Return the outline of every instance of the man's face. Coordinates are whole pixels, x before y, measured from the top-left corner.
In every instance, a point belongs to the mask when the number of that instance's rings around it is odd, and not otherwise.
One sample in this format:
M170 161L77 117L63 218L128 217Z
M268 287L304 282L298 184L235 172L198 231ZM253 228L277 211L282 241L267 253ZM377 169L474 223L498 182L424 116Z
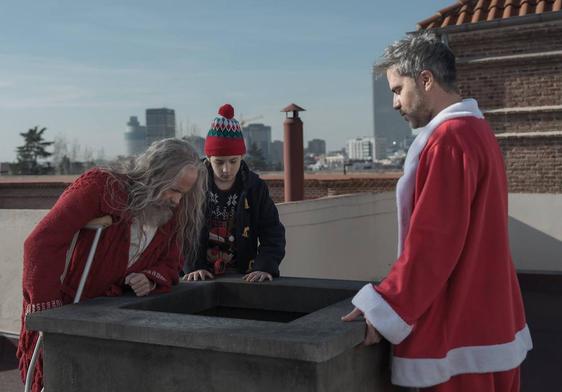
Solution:
M154 226L161 226L169 221L173 215L174 211L178 206L183 197L188 193L196 182L198 177L198 172L196 168L187 166L180 171L180 174L169 189L165 190L157 201L146 207L143 213L147 223Z
M409 122L410 126L414 129L427 125L431 119L431 114L428 108L423 87L419 78L415 79L405 76L401 76L393 66L387 70L387 76L389 87L393 93L393 108L399 111L405 120Z
M240 168L242 157L241 155L235 155L233 156L213 156L209 158L213 170L215 183L220 189L225 190L229 189L234 183L237 174Z
M179 175L174 182L171 187L163 192L159 200L162 204L171 208L176 208L179 204L181 200L191 189L196 182L198 177L198 171L195 167L187 166L181 170Z

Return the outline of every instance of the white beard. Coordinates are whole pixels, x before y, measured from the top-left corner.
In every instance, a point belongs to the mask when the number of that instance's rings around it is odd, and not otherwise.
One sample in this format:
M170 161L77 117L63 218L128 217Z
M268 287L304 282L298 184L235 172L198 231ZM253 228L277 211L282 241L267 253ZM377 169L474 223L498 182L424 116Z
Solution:
M143 209L142 215L144 223L150 226L160 227L167 223L172 217L174 213L173 207L163 204L152 204Z

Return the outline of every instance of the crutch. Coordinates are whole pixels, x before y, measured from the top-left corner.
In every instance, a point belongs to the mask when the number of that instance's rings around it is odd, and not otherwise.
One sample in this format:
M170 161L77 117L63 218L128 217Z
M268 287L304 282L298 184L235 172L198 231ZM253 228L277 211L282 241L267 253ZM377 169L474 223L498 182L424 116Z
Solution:
M84 269L82 273L76 293L73 302L75 304L79 302L85 285L101 234L103 230L112 224L112 220L111 216L107 215L96 219L95 219L87 223L83 228L96 230L95 236L90 249ZM43 340L43 333L39 331L39 336L36 343L27 373L24 392L30 392L31 390L36 363ZM64 271L61 277L61 284L66 275L69 265L80 231L80 229L74 236L66 255L66 262Z

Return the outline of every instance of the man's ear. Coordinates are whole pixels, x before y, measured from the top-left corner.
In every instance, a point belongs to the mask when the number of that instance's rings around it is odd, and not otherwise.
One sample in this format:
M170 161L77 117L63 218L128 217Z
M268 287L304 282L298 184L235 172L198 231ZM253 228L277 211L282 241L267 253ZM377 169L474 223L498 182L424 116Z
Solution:
M434 76L431 71L427 70L423 70L419 75L418 80L419 80L424 91L428 91L431 90L435 82Z

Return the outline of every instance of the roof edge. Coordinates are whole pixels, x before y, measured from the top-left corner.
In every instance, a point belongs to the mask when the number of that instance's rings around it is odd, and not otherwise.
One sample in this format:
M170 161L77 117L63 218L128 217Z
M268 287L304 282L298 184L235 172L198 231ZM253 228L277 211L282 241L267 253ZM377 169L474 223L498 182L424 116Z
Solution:
M506 19L497 19L490 21L481 21L476 23L472 23L457 25L443 27L429 28L429 29L421 27L420 22L416 26L416 31L412 31L408 33L415 33L424 30L431 30L444 33L454 33L490 29L494 28L515 26L525 24L546 22L559 20L562 24L562 11L551 11L545 13L511 17Z

